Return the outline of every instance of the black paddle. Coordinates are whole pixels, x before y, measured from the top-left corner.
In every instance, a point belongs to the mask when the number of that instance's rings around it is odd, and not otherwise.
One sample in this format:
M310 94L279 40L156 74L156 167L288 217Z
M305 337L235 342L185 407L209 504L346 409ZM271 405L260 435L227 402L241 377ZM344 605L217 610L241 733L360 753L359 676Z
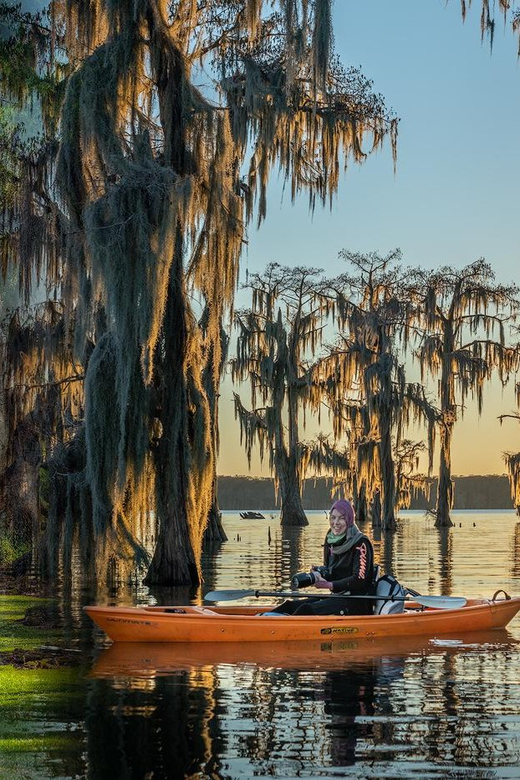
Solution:
M460 597L414 595L410 597L391 597L359 595L326 594L304 593L300 591L293 592L275 591L268 591L242 589L238 590L226 590L212 591L205 594L204 599L211 602L220 601L236 600L248 597L269 597L273 596L283 598L331 598L354 599L363 599L393 601L412 601L422 606L443 609L451 609L463 607L467 602L466 598Z

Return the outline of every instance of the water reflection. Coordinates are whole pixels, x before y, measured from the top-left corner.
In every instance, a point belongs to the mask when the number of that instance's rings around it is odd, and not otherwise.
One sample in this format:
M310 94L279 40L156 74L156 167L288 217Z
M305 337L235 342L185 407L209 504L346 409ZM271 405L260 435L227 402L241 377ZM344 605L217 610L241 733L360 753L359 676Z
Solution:
M388 669L392 664L387 664L387 659L454 655L463 652L484 653L492 649L510 650L517 647L516 639L505 629L447 635L437 639L421 637L403 637L375 639L320 641L189 643L114 643L100 653L91 671L92 678L135 677L150 679L180 671L189 671L199 668L229 666L253 666L304 671L342 671L357 664L382 662Z
M512 576L520 579L520 522L517 522L514 527L514 532L512 544Z
M378 560L382 568L382 571L386 573L394 573L395 558L394 554L395 534L385 534L383 538L382 555L375 559Z
M453 582L452 573L453 563L452 559L453 555L453 536L450 528L443 527L438 529L439 545L439 565L440 591L441 595L449 595L452 591Z
M354 764L356 759L356 747L359 740L369 741L371 729L367 728L367 720L373 717L375 709L374 694L377 677L374 667L368 665L364 668L355 668L344 671L327 673L323 682L324 714L327 718L326 723L330 744L330 765L342 767Z
M88 719L90 777L97 778L96 767L115 766L110 746L117 745L119 758L124 755L126 773L113 776L130 778L207 777L297 776L302 777L329 776L329 769L378 762L399 762L398 777L446 777L446 762L461 767L493 765L493 757L501 750L501 760L513 767L518 759L519 689L493 690L498 713L486 707L494 675L502 675L518 649L516 640L505 630L431 641L404 639L397 642L365 642L230 644L220 646L114 645L100 655L92 671ZM481 752L499 733L500 741L485 758ZM428 765L428 776L416 769Z
M202 764L207 765L212 754L219 755L212 747L213 710L215 706L215 694L210 679L206 676L201 679L184 672L172 678L162 677L152 680L115 680L110 686L98 681L91 683L85 725L88 736L88 777L94 780L108 778L154 778L189 777Z
M21 776L42 780L56 776L92 780L157 780L188 777L224 779L259 777L358 777L436 779L454 778L517 777L520 760L520 617L515 618L507 631L385 643L344 641L284 644L275 643L204 645L111 645L80 610L84 603L200 603L205 591L230 588L287 589L292 574L319 561L327 521L323 512L313 514L307 529L283 529L266 512L266 520L244 521L234 514L223 515L227 539L215 555L206 555L203 564L204 585L199 589L167 589L125 585L95 592L64 587L58 602L65 644L96 658L85 674L78 669L64 688L47 687L22 696L10 713L17 729L43 736L53 727L64 734L73 722L76 728L66 750L58 745L35 753L35 774L5 773L1 747L2 729L13 727L0 710L0 778ZM373 540L377 559L403 583L422 593L489 597L500 587L512 594L520 594L520 524L514 512L454 512L455 527L442 533L423 514L403 511L398 533Z
M374 713L378 665L371 661L355 663L352 668L316 672L251 664L221 664L149 677L115 678L111 681L93 680L90 698L90 711L86 721L88 731L90 777L166 778L196 775L226 777L267 776L318 776L325 766L348 766L356 761L356 741L372 738L373 725L358 720L359 716L370 718Z

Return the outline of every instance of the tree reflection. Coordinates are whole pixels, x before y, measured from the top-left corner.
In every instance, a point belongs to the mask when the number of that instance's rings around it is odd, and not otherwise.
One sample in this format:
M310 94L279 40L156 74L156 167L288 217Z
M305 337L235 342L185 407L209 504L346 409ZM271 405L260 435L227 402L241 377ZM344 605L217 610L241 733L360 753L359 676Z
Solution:
M440 589L442 595L450 595L452 592L453 578L453 538L451 530L445 526L439 529L439 561Z
M359 740L367 740L373 733L373 724L369 725L362 719L375 714L374 693L376 682L376 675L373 667L368 666L328 672L324 684L324 711L327 716L326 726L330 741L330 757L331 765L340 767L354 764L356 759L356 747Z
M309 570L311 565L318 565L322 563L322 549L310 542L309 537L300 527L281 526L281 555L276 556L276 579L279 586L286 587L290 582L292 576L296 573ZM323 537L325 536L326 524L324 523Z
M384 541L383 552L383 556L382 560L384 572L391 575L394 571L394 534L385 534Z
M182 671L172 676L143 679L115 678L111 684L103 680L93 680L89 694L86 717L88 776L90 780L100 780L111 777L121 780L142 780L148 778L169 780L174 777L189 777L202 771L210 777L217 771L215 756L221 753L221 749L215 749L214 742L218 742L218 723L215 719L215 703L211 676L200 670L196 673Z
M512 576L516 578L520 578L520 521L515 524L514 532L512 550L512 565L511 572Z

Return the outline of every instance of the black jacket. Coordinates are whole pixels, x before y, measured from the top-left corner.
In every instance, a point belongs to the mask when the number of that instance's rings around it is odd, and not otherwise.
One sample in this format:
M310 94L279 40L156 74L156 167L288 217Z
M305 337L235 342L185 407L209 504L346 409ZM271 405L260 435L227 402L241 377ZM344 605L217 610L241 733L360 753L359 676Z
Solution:
M356 528L354 534L348 541L346 536L335 544L330 545L325 538L324 549L324 563L330 574L324 578L333 583L332 593L349 593L355 595L371 594L374 575L374 554L372 545L369 539Z

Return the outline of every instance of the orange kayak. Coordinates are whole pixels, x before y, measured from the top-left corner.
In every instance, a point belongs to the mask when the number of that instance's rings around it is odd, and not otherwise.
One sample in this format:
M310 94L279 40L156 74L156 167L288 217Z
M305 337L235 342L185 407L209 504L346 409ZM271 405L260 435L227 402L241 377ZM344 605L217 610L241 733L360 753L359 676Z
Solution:
M273 608L253 606L212 607L190 606L164 607L158 606L142 607L88 606L83 608L92 620L115 642L192 642L196 643L296 641L323 641L372 638L422 636L431 638L456 632L483 631L505 627L520 610L520 597L499 600L485 599L468 599L464 607L445 609L425 608L411 601L406 603L404 612L386 615L340 616L271 616L261 614Z

